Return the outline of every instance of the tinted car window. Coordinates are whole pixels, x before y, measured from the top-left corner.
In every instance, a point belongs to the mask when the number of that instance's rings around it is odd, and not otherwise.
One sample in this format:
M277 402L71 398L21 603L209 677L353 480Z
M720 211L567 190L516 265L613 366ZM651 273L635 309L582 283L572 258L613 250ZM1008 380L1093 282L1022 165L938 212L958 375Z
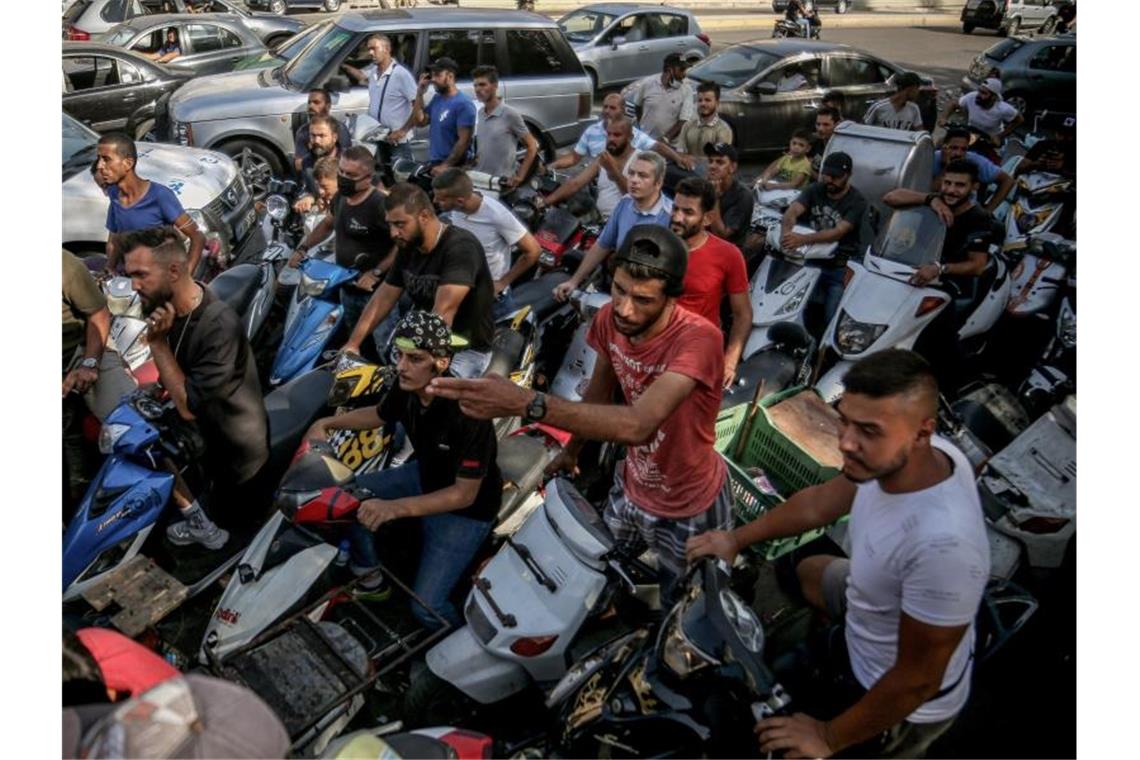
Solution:
M284 66L283 73L286 80L296 87L307 87L317 74L351 42L354 34L334 24L317 40Z
M213 25L197 24L189 24L186 28L187 36L193 53L202 53L220 50L223 46L219 28Z
M664 38L682 36L687 34L687 18L676 14L647 14L646 18L648 25L650 38Z
M82 56L65 58L63 62L63 71L69 82L71 91L76 92L99 88L118 83L118 71L114 61L105 57Z
M560 35L550 30L506 30L507 57L510 69L510 75L514 77L543 76L555 74L579 74L583 72L581 65L570 47Z
M134 65L130 63L121 61L116 61L118 69L119 79L120 83L135 83L144 81L145 77L141 71Z
M104 6L100 13L101 18L106 22L111 23L119 23L126 20L127 0L110 0Z
M819 59L809 59L803 61L791 62L774 70L766 75L762 81L777 84L779 92L817 88L819 86L821 62Z
M1032 56L1029 66L1033 69L1075 73L1076 69L1076 47L1072 45L1050 45L1044 47Z
M78 20L91 5L92 0L76 0L66 11L63 15L64 22L72 23Z
M688 71L688 77L700 81L709 81L728 88L740 86L779 60L778 56L758 49L746 46L736 46L710 57L702 61Z
M470 79L472 70L479 64L495 64L495 42L493 30L434 30L429 32L428 43L428 58L429 62L447 55L455 60L459 68L456 74L457 79Z
M563 18L559 23L568 39L574 42L588 42L612 23L615 16L594 11L581 10L572 13Z
M128 26L120 26L107 33L104 42L111 45L122 46L129 42L138 31Z
M609 42L618 37L625 37L627 41L631 41L630 34L635 32L636 27L636 34L644 36L644 22L641 16L634 14L626 17L620 20L615 27L608 32L602 42Z
M866 59L850 57L832 57L830 61L829 86L836 87L869 85L883 83L889 74L885 75L883 69L874 61Z
M1014 52L1023 46L1024 42L1014 38L1008 38L998 43L985 51L985 55L990 58L1000 61L1004 61Z

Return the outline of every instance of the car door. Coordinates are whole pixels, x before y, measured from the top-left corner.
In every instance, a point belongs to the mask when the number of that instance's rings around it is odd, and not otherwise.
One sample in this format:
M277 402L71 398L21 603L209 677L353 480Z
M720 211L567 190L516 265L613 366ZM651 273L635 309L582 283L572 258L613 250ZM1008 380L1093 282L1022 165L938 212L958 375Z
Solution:
M183 56L174 62L192 68L201 75L231 71L238 62L257 47L248 43L233 31L221 25L205 22L195 22L183 24Z
M650 38L649 51L638 60L642 68L641 76L659 73L665 57L671 53L684 54L686 46L688 29L688 18L679 14L661 12L645 14Z
M1026 77L1029 91L1026 95L1034 110L1044 109L1075 110L1076 104L1076 44L1071 42L1060 42L1056 44L1044 45L1034 53L1027 63ZM1032 115L1028 113L1024 115L1028 121Z
M861 122L868 107L876 101L888 96L893 91L888 80L895 72L878 60L854 53L834 53L826 57L825 74L826 85L830 89L836 89L843 93L845 106L843 115L845 119Z
M138 93L133 91L140 76L133 66L126 64L121 73L119 61L109 56L84 54L80 55L66 55L62 58L66 89L63 99L64 110L96 131L101 132L122 129L126 124L129 116L138 105Z
M643 14L633 13L618 19L600 38L597 45L604 49L598 59L599 85L621 84L643 76L644 64L639 61L639 57L644 57L649 53L648 27Z
M821 103L824 90L822 86L822 59L813 55L800 55L780 61L762 73L745 88L750 97L742 108L744 115L742 123L734 124L734 135L739 148L748 151L786 150L791 134L797 129L804 128L809 120L814 122L814 113ZM792 90L778 90L782 83L797 72L804 78L803 85Z

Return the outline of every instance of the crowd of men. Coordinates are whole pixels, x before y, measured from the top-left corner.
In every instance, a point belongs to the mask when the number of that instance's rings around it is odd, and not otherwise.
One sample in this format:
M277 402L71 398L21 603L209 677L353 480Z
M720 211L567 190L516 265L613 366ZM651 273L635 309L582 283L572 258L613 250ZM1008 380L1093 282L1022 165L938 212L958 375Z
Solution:
M599 357L581 402L567 401L485 373L496 319L514 310L511 288L540 256L538 241L501 202L474 189L468 169L506 177L508 188L524 183L536 164L538 145L518 113L499 98L497 71L488 65L472 71L478 105L456 88L457 63L442 56L418 80L395 58L389 38L377 34L367 42L373 65L349 72L369 88L369 113L390 131L378 157L351 142L323 90L309 93L307 122L297 131L294 167L308 189L297 210L319 209L324 218L296 247L290 267L331 236L338 264L360 273L341 293L349 332L343 350L392 359L398 386L381 404L317 421L309 437L400 422L414 446L416 460L360 479L376 496L363 503L352 539L351 570L377 586L377 529L395 521L419 521L423 544L414 591L451 624L462 618L448 598L491 529L501 486L492 418L513 415L559 427L574 436L550 469L572 471L584 441L609 441L626 447L603 511L606 523L632 557L648 546L656 551L666 599L690 560L709 553L730 560L748 543L801 533L849 513L856 549L849 561L809 556L796 567L805 598L847 627L836 691L817 683L813 692L829 696L791 717L760 721L760 748L825 756L870 742L881 755L920 753L950 725L968 697L973 619L987 574L988 553L977 495L964 457L935 435L937 390L956 328L951 318L937 324L922 352L890 351L855 365L839 405L844 475L793 496L785 505L734 531L727 468L712 444L722 390L734 382L752 320L748 274L763 251L748 236L754 193L740 181L732 130L718 115L720 88L709 82L690 92L679 56L666 57L661 72L604 99L601 116L553 168L585 167L541 202L552 206L593 184L603 230L571 277L553 292L561 300L599 275L609 278L612 301L594 317L587 340ZM152 356L180 416L201 429L215 479L209 493L194 493L179 478L174 497L183 517L166 530L171 542L218 549L235 525L260 517L242 512L268 458L266 419L251 349L235 313L196 280L205 238L169 190L138 175L134 143L120 134L101 137L93 176L109 197L107 271L122 267L143 299ZM845 260L859 254L867 200L851 180L857 158L836 150L821 158L842 116L842 98L830 93L811 126L789 135L788 152L763 170L760 186L801 191L782 219L781 247L835 241L839 253L824 270L818 297L829 320L843 293ZM949 227L941 263L916 272L916 285L943 275L966 289L987 265L989 211L1008 194L1013 179L969 148L969 133L951 129L940 147L931 191L894 190L882 199L891 207L930 206ZM88 272L64 252L64 397L74 419L76 396L96 382L110 317ZM893 129L922 129L915 98L922 80L909 72L896 78L896 93L868 108L864 122ZM377 169L411 155L409 141L416 127L427 127L433 191L378 180ZM1021 122L1000 101L1000 84L989 80L975 97L962 98L971 123L999 140ZM67 468L69 494L77 499L81 466ZM975 198L983 182L997 186L984 208ZM429 627L436 619L418 605L413 611Z

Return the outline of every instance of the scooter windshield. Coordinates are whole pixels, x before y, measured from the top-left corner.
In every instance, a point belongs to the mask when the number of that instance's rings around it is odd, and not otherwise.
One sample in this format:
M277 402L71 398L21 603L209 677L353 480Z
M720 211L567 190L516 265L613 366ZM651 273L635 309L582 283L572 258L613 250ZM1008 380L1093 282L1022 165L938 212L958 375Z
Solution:
M933 211L925 207L920 207L895 211L887 226L879 236L873 247L873 254L879 257L915 268L930 263L936 263L940 261L946 231L946 227Z

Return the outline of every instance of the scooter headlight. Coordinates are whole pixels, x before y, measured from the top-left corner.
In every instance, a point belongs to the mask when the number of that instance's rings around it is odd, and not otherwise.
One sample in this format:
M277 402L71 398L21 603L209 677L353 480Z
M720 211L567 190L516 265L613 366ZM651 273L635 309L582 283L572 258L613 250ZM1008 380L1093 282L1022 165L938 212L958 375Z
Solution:
M281 223L286 217L289 210L289 206L288 201L281 195L275 194L269 196L265 202L267 215L276 222Z
M756 614L744 601L741 597L729 589L720 589L719 598L723 612L742 643L751 652L758 655L762 653L765 639L762 625Z
M785 302L775 314L777 317L791 314L797 311L804 300L807 296L810 288L810 284L805 284Z
M106 423L101 429L98 441L98 447L101 453L105 455L111 454L118 440L130 429L129 425L117 423Z
M329 333L335 328L339 321L341 314L341 309L338 307L328 314L325 318L313 331L309 337L300 348L303 350L307 349L314 345L323 344L329 336Z
M303 294L310 297L319 297L324 291L328 284L327 280L313 278L301 271L300 280L300 288Z
M835 334L835 342L838 348L845 354L859 354L865 351L878 340L887 329L888 325L878 325L858 322L852 318L845 311L841 311Z
M678 676L683 678L703 668L718 663L715 658L699 649L685 636L682 624L682 618L685 607L679 605L666 623L667 629L662 645L662 658L666 665Z

